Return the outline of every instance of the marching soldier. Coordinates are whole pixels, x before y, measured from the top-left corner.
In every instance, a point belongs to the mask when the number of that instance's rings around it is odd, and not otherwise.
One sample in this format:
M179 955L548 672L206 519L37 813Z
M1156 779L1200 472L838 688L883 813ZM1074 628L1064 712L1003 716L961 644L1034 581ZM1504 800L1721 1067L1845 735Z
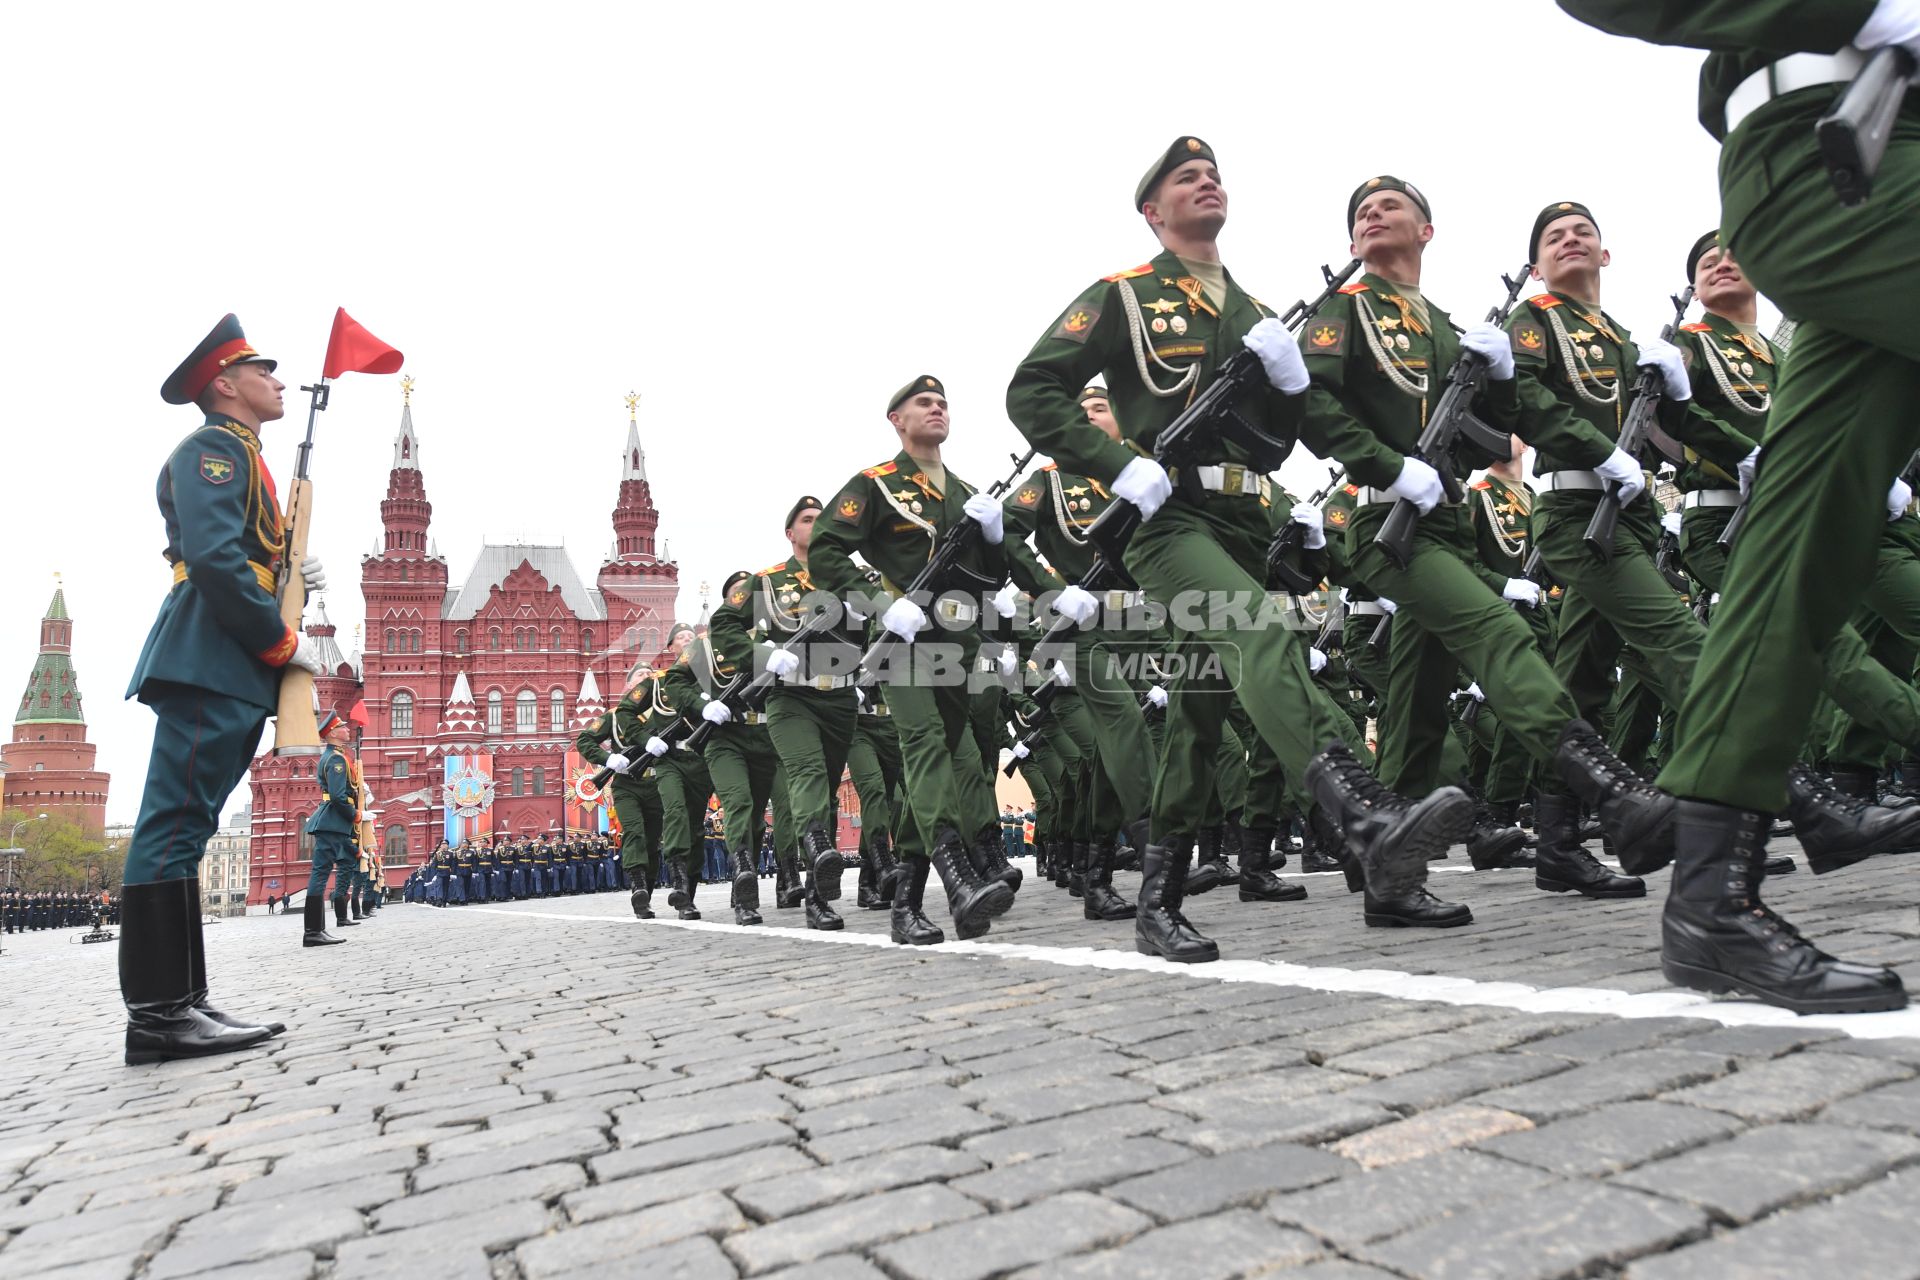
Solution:
M347 750L352 738L352 727L335 712L329 711L319 724L325 745L317 763L317 779L323 799L305 824L305 831L312 839L312 869L307 887L303 946L325 946L345 941L325 932L326 890L330 871L334 875L336 893L333 899L337 926L346 927L359 923L347 919L347 893L359 862L355 844L360 817L358 778Z
M154 710L158 721L141 807L127 855L119 946L121 989L129 1014L125 1052L129 1065L226 1052L254 1045L284 1028L231 1019L209 1004L200 931L198 865L227 797L247 772L267 716L276 709L280 672L291 663L322 674L314 642L282 621L273 596L287 538L273 481L260 456L260 427L283 416L282 385L272 376L276 363L253 350L232 314L223 318L163 384L161 398L170 405L196 404L205 422L174 448L157 484L174 584L146 641L128 691ZM325 587L319 561L308 557L302 567L309 593Z
M645 720L622 729L623 736L642 743L646 753L655 757L662 809L662 860L670 885L668 901L682 921L702 918L695 902L705 813L715 789L704 753L669 747L663 736L676 721L685 721L690 728L703 719L722 725L726 719L705 709L724 706L709 693L725 683L707 640L686 632L674 639L681 646L673 665L660 673ZM757 909L735 905L736 924L759 924ZM757 834L765 806L747 815ZM750 776L742 769L734 781L750 785Z

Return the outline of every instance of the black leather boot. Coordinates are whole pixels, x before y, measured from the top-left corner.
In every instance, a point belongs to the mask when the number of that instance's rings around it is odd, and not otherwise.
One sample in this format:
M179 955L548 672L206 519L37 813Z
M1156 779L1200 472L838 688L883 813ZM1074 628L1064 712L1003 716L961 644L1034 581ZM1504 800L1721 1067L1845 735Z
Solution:
M958 936L963 940L979 937L990 929L992 919L1004 913L1013 905L1013 892L999 881L982 881L975 872L964 840L953 827L945 826L940 829L930 860L940 873Z
M304 924L303 947L327 946L343 943L345 938L336 937L326 932L326 900L309 895L304 904Z
M1506 855L1502 866L1508 868L1533 868L1536 864L1536 859L1532 850L1535 844L1535 837L1524 828L1521 811L1524 806L1528 823L1532 820L1532 804L1523 806L1517 802L1492 802L1486 807L1493 821L1504 827L1510 827L1520 830L1522 839L1521 847Z
M1271 848L1277 833L1271 828L1236 828L1230 839L1239 849L1238 898L1244 902L1278 902L1303 900L1309 895L1304 886L1280 879L1270 868Z
M1555 756L1556 769L1574 795L1597 812L1602 828L1622 866L1631 876L1643 875L1665 866L1672 858L1674 798L1643 779L1612 752L1598 732L1582 719L1573 719L1563 729ZM1540 840L1540 863L1546 862L1545 839ZM1641 896L1637 893L1603 896Z
M807 928L822 931L837 931L844 928L844 920L821 895L817 881L809 885L805 907Z
M841 879L845 863L823 823L816 821L808 824L802 836L803 856L810 885L806 896L824 903L836 900L841 896Z
M730 898L736 925L750 926L764 923L758 909L758 877L750 854L741 850L730 853L730 869L731 873Z
M634 878L635 886L631 893L630 900L635 917L644 920L656 918L650 906L650 898L651 868L642 868L640 874Z
M1089 842L1082 840L1070 840L1066 847L1069 853L1069 873L1067 887L1070 896L1076 898L1084 898L1086 873L1091 851Z
M357 921L364 919L364 915L360 903L360 894L358 889L353 889L348 896L348 906L352 920Z
M1616 875L1597 861L1578 841L1579 817L1578 803L1571 795L1540 793L1535 808L1538 840L1535 886L1553 893L1575 891L1590 898L1636 898L1645 896L1645 883L1641 878Z
M1071 883L1072 841L1055 838L1051 841L1052 847L1050 862L1052 870L1052 882L1056 888L1070 891Z
M1083 901L1083 917L1088 920L1115 921L1131 919L1136 916L1136 907L1112 888L1113 864L1116 839L1111 831L1090 844ZM1135 824L1144 830L1146 823L1142 820Z
M1345 851L1355 860L1369 893L1383 903L1394 903L1425 884L1429 855L1463 839L1471 825L1472 803L1457 787L1442 787L1418 801L1410 801L1388 790L1353 756L1343 743L1335 740L1309 763L1305 777L1309 790L1330 821L1338 825Z
M1136 921L1136 950L1143 954L1154 955L1179 963L1204 963L1219 959L1218 944L1200 934L1180 911L1192 839L1178 834L1163 844L1147 844L1142 855L1142 879Z
M874 868L877 908L884 909L889 907L899 883L907 877L908 871L894 855L889 831L879 829L868 831L868 853Z
M1304 845L1302 853L1302 871L1311 873L1340 871L1343 867L1342 842L1339 832L1323 808L1316 804L1310 808L1304 826Z
M1805 765L1797 764L1788 770L1788 813L1814 875L1823 875L1878 854L1911 850L1920 839L1920 805L1893 809L1842 793Z
M1138 847L1131 842L1131 832L1136 824L1130 824L1127 829L1129 833L1129 843L1117 846L1112 869L1134 872L1141 870L1141 853L1145 843L1144 837Z
M863 856L861 860L857 879L856 904L859 909L870 910L884 904L876 888L877 879L871 858Z
M1526 834L1509 822L1503 822L1492 812L1492 806L1482 804L1476 807L1466 847L1471 865L1477 870L1499 869L1514 865L1512 859L1525 849Z
M923 914L923 897L929 871L929 861L923 858L902 859L904 874L897 878L891 906L890 933L895 944L915 946L937 945L944 942L944 933Z
M1194 863L1191 869L1185 876L1183 895L1187 897L1202 895L1220 886L1224 881L1222 874L1222 844L1224 840L1224 826L1217 824L1200 829L1195 840Z
M668 905L676 909L679 920L701 920L701 914L695 905L695 897L697 890L697 880L690 880L683 865L676 864L670 869L671 885L668 898Z
M177 880L123 885L118 960L121 989L128 1014L125 1042L125 1062L134 1065L231 1052L263 1043L272 1033L267 1026L238 1027L225 1024L194 1006L196 995L204 999L204 984L196 993L192 933L198 930L201 909L196 880Z
M281 1034L286 1028L283 1022L254 1023L235 1018L212 1006L209 999L204 946L204 934L199 912L193 916L193 925L189 934L191 991L192 1003L201 1014L224 1026L242 1030L264 1029L269 1036ZM189 881L193 898L196 903L200 900L199 882L196 878Z
M1830 763L1828 769L1832 787L1842 795L1864 800L1872 804L1876 799L1878 772L1869 765Z
M1006 885L1010 892L1017 893L1023 881L1022 869L1013 866L1006 855L1000 827L996 823L975 839L972 846L976 870L983 881L997 881Z
M358 920L349 920L346 894L337 894L332 899L334 910L336 927L358 927Z
M1237 865L1240 855L1240 838L1242 833L1239 819L1241 811L1235 810L1220 827L1217 863L1220 887L1234 887L1240 883L1240 874Z
M1677 804L1675 871L1663 915L1662 968L1669 982L1710 993L1739 992L1801 1014L1883 1011L1904 1008L1907 1002L1900 976L1885 967L1844 962L1822 952L1759 899L1759 873L1769 826L1767 815L1684 799Z

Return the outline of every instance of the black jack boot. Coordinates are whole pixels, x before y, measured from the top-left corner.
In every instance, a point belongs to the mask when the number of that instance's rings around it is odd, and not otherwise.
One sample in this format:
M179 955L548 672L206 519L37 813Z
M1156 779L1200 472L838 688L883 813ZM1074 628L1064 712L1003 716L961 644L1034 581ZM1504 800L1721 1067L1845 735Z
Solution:
M272 1033L267 1026L231 1026L196 1008L195 999L205 997L204 981L196 992L192 933L198 930L201 907L196 879L123 885L118 959L121 988L128 1015L124 1057L128 1066L231 1052L263 1043Z
M1050 864L1053 884L1058 889L1071 890L1071 874L1072 846L1070 841L1055 837L1050 840L1051 847Z
M1196 837L1194 853L1194 864L1184 877L1183 895L1189 897L1202 895L1220 886L1224 882L1221 872L1223 863L1221 850L1224 839L1224 826L1216 824L1200 829Z
M1672 856L1674 799L1642 778L1613 753L1599 733L1583 720L1573 719L1563 729L1555 756L1556 769L1574 795L1597 811L1602 828L1623 869L1633 876L1643 875L1667 865ZM1548 861L1545 836L1539 840L1541 866ZM1598 896L1642 896L1644 888L1635 894L1613 893ZM1537 827L1546 826L1536 807ZM1576 809L1574 819L1576 833L1580 831Z
M1877 798L1877 771L1868 765L1836 763L1830 762L1828 768L1832 787L1841 794L1873 803Z
M821 931L837 931L844 928L845 921L820 894L817 880L809 884L805 909L808 928Z
M868 854L873 863L878 910L888 908L901 881L907 877L908 871L894 855L889 831L880 829L868 831Z
M304 904L304 924L303 947L327 946L343 943L346 939L326 933L326 900L309 895Z
M1537 860L1531 851L1536 839L1521 826L1520 815L1521 805L1517 802L1492 802L1487 805L1487 811L1494 823L1502 827L1512 828L1520 832L1521 842L1519 847L1508 853L1496 866L1502 868L1534 868ZM1473 852L1473 844L1470 836L1468 848L1471 861ZM1475 862L1476 869L1495 869L1481 867ZM1529 815L1530 819L1532 806L1528 805Z
M631 893L630 900L635 917L644 920L656 918L650 906L651 884L652 873L650 868L642 868L639 875L633 878L635 886Z
M1348 874L1364 881L1368 923L1394 923L1444 927L1469 922L1472 912L1462 905L1445 903L1426 892L1427 862L1432 851L1446 849L1463 838L1471 824L1472 802L1456 787L1442 787L1418 801L1410 801L1388 790L1336 739L1309 763L1304 781L1328 820L1338 824L1345 852L1358 865Z
M1466 847L1471 865L1477 870L1499 869L1513 865L1512 858L1525 849L1526 835L1517 827L1496 817L1489 805L1482 804L1475 807L1472 827L1466 841Z
M803 853L810 887L807 891L807 898L824 903L836 900L841 896L841 879L845 863L823 823L816 821L808 824L802 836Z
M1090 845L1083 900L1083 917L1088 920L1113 921L1132 919L1137 913L1135 906L1112 888L1113 860L1117 841L1113 832L1107 832ZM1144 838L1146 822L1143 818L1134 824Z
M944 942L944 933L923 914L923 897L929 871L929 861L924 858L904 858L903 875L897 878L891 906L890 932L892 941L899 945L919 946L936 945Z
M1552 893L1575 891L1589 898L1636 898L1645 896L1645 882L1638 877L1615 875L1595 859L1578 841L1579 815L1578 802L1571 795L1541 793L1535 802L1538 839L1535 886Z
M885 904L876 890L877 878L874 871L872 859L867 856L862 856L857 878L856 897L856 904L859 909L870 910Z
M1131 843L1133 827L1138 824L1130 824L1127 829L1129 833L1129 842L1118 847L1113 861L1113 869L1134 872L1141 870L1141 853L1145 843L1144 836L1139 846Z
M1069 874L1067 887L1070 896L1076 898L1084 898L1087 871L1091 855L1090 842L1082 840L1072 840L1067 846L1070 851Z
M1231 840L1238 845L1240 866L1238 885L1238 900L1245 902L1261 901L1270 902L1295 901L1305 899L1309 894L1304 886L1280 879L1271 869L1271 849L1276 833L1274 829L1261 827L1237 828Z
M1344 863L1342 841L1338 829L1321 806L1317 804L1310 807L1304 826L1304 841L1301 870L1310 873L1341 871Z
M262 1024L249 1022L233 1017L212 1006L209 998L204 946L204 933L199 913L195 912L188 939L190 946L190 969L192 1003L201 1014L224 1026L242 1030L264 1029L270 1037L285 1032L285 1024L277 1021ZM199 902L199 883L197 877L190 881L194 902ZM321 922L324 928L324 911Z
M334 907L336 927L358 927L358 920L349 920L346 894L337 894L331 899Z
M964 941L983 935L990 929L992 919L1006 912L1013 904L1013 892L1002 882L981 880L975 871L965 841L952 826L942 826L930 859L941 875L958 936Z
M1878 854L1911 850L1920 838L1920 805L1893 809L1842 793L1808 767L1798 763L1788 770L1788 813L1814 875L1823 875Z
M1006 855L1000 828L996 822L975 839L972 845L974 867L982 881L997 881L1006 885L1010 892L1017 893L1023 881L1022 869L1013 866Z
M683 865L677 864L670 869L671 885L668 898L668 905L676 909L679 919L696 921L702 919L701 914L695 905L695 895L698 887L697 880L690 880Z
M780 909L791 909L801 906L805 897L805 890L802 881L797 857L793 851L775 851L776 876L776 906Z
M1240 874L1236 864L1239 860L1241 830L1240 821L1240 811L1236 810L1227 816L1226 820L1220 827L1217 864L1220 877L1219 884L1223 887L1234 887L1240 883Z
M1885 1011L1906 1007L1907 999L1899 975L1884 967L1846 962L1825 954L1761 901L1758 890L1769 820L1764 814L1683 799L1677 803L1675 871L1663 915L1662 968L1669 982L1710 993L1739 992L1801 1014Z
M758 878L751 855L742 849L730 853L730 867L731 873L730 898L736 925L749 926L763 924L763 919L758 910Z
M1218 944L1200 934L1180 911L1192 839L1176 834L1163 845L1147 844L1142 854L1142 879L1136 919L1136 950L1142 954L1155 955L1176 963L1203 963L1219 960Z

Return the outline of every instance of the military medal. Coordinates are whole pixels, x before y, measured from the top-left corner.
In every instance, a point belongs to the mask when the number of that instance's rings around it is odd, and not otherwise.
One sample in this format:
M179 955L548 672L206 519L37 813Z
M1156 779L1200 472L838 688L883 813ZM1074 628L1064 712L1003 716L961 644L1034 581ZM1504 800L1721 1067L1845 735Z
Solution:
M1151 328L1154 333L1165 333L1169 326L1167 319L1160 316L1155 316L1151 322Z
M1754 375L1754 366L1748 362L1742 362L1740 366L1740 370L1743 376L1750 378Z
M1589 346L1589 358L1596 361L1600 360L1604 358L1604 353L1602 347L1596 343Z
M919 500L913 500L910 505L909 510L916 515L922 514L923 510L923 505Z
M1397 348L1402 351L1406 351L1410 349L1411 343L1406 333L1398 333L1394 335L1394 342Z
M1188 327L1187 319L1183 316L1175 315L1168 322L1175 335L1184 335Z

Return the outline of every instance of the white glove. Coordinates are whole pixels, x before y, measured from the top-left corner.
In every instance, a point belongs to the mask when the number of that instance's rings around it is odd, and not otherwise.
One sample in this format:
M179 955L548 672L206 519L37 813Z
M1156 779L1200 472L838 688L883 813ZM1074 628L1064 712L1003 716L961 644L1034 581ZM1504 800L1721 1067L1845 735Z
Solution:
M631 763L627 756L618 752L607 756L606 767L617 774L624 775L630 770Z
M731 721L732 717L731 709L724 702L715 700L707 703L702 710L702 718L708 722L717 725L723 725Z
M1615 481L1618 486L1618 502L1623 507L1629 504L1645 490L1645 477L1638 463L1632 457L1616 447L1610 456L1595 469L1602 478Z
M1069 585L1056 595L1053 606L1056 611L1076 624L1084 626L1099 613L1099 601L1090 593L1078 585Z
M1317 674L1327 666L1328 658L1324 652L1316 647L1309 650L1309 661L1310 673Z
M1902 479L1896 478L1887 494L1888 522L1899 520L1906 512L1907 508L1913 497L1913 489Z
M645 749L648 754L656 758L661 757L668 753L670 749L669 744L657 736L650 736L645 744Z
M768 649L764 668L778 678L790 677L798 672L801 664L799 656L790 650L776 647Z
M1055 682L1065 689L1073 686L1074 680L1071 670L1059 661L1055 661L1051 668L1051 675Z
M317 643L313 638L302 632L298 634L295 651L288 660L286 666L303 668L317 678L329 674L321 659Z
M1288 395L1298 394L1307 388L1309 378L1297 340L1280 319L1268 316L1252 327L1243 338L1243 344L1259 358L1270 384L1276 389Z
M857 704L862 707L866 707L868 700L863 689L856 685L855 689Z
M1852 42L1857 48L1869 50L1893 44L1904 45L1920 59L1920 0L1879 0L1865 24L1861 27Z
M1737 469L1740 491L1743 499L1749 496L1754 479L1761 450L1756 447L1738 463Z
M325 591L327 584L327 578L321 562L317 557L307 556L302 559L301 570L306 594L311 595Z
M1541 589L1537 583L1525 578L1510 578L1505 583L1502 594L1505 600L1523 604L1530 608L1538 608L1542 597Z
M1489 378L1494 381L1507 381L1515 377L1515 369L1511 336L1490 321L1483 321L1462 332L1460 339L1461 346L1483 360L1487 365Z
M851 602L843 601L842 606L847 617L853 622L863 624L868 620L868 615L858 610Z
M1110 486L1115 496L1132 504L1138 509L1143 521L1151 519L1172 494L1172 483L1163 467L1150 458L1138 457L1131 460Z
M1682 513L1678 511L1669 511L1661 519L1662 528L1665 532L1675 537L1680 536L1682 529Z
M1003 539L1003 510L999 501L990 494L979 492L968 497L963 505L963 514L980 525L985 540L991 545L999 545Z
M1386 490L1395 497L1413 502L1422 516L1430 512L1444 499L1445 491L1437 471L1419 457L1406 456L1397 479Z
M1031 753L1029 748L1023 743L1016 743L1011 750L1011 755L1014 760L1023 760L1029 757Z
M1157 684L1149 685L1147 692L1148 701L1155 707L1164 708L1168 705L1169 699L1168 693L1164 686Z
M905 596L894 599L880 619L883 628L903 640L911 642L917 633L930 625L925 610Z
M992 607L1000 617L1010 619L1014 617L1017 611L1017 601L1022 593L1016 584L1009 582L991 599Z
M1467 697L1476 702L1486 702L1485 696L1477 682L1472 682L1467 688L1465 692Z
M1306 531L1303 545L1311 551L1326 547L1326 538L1324 530L1324 517L1321 508L1310 504L1302 503L1293 507L1290 517L1291 521L1304 527Z
M1667 398L1674 401L1684 401L1691 398L1691 385L1686 371L1684 358L1680 350L1669 342L1654 336L1640 344L1637 363L1641 367L1656 367L1661 374Z
M1019 658L1015 646L1011 644L1002 645L1000 654L997 660L998 670L1003 678L1013 678L1019 670Z
M1384 597L1378 597L1376 601L1387 615L1391 616L1397 612L1397 604L1393 601Z

